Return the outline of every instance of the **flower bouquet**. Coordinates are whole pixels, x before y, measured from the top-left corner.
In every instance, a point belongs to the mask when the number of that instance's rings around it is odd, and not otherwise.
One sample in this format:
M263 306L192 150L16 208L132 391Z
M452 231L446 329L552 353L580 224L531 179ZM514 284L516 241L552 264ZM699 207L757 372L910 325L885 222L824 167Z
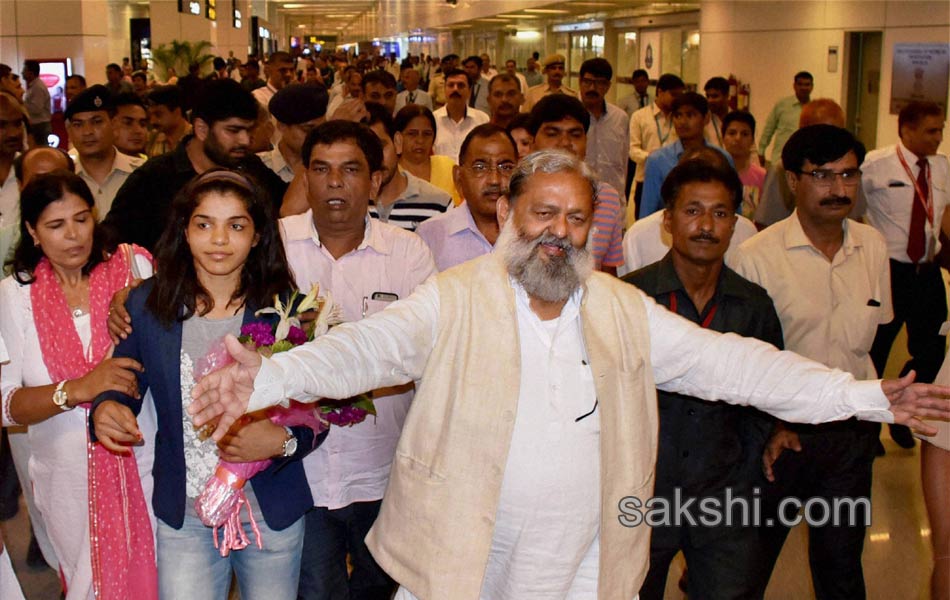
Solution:
M324 297L319 295L319 286L314 286L302 300L296 291L285 304L276 296L274 306L256 311L255 316L274 314L279 318L275 325L261 321L242 325L240 341L266 356L289 350L327 332L331 326L342 322L340 308L334 304L329 293ZM249 479L269 466L272 461L268 459L242 463L234 463L221 460L195 503L196 512L204 524L213 528L215 546L223 556L246 547L250 543L241 524L240 514L242 505L248 505L248 515L258 548L262 547L261 537L243 489ZM351 425L361 421L369 414L376 414L370 399L359 397L350 402L346 402L327 408L321 406L319 418L313 405L291 401L289 407L273 407L267 411L267 417L276 424L283 426L308 426L318 434L331 425ZM194 375L196 380L234 362L221 340L214 345L209 353L197 363ZM316 318L306 324L301 321L301 314L316 312ZM223 526L223 541L219 545L218 530Z

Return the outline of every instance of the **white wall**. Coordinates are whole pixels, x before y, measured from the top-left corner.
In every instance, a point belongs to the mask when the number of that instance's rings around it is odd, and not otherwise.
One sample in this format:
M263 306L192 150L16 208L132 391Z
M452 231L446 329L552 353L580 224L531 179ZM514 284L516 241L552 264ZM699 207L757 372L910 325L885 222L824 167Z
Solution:
M897 142L897 116L888 114L893 48L895 43L918 42L948 42L950 38L950 3L944 1L862 1L840 0L796 1L733 1L703 0L700 13L701 50L700 81L704 82L712 76L733 73L743 82L751 84L751 110L759 123L763 123L775 102L782 97L792 94L792 77L797 71L808 70L816 77L813 98L828 97L844 105L846 97L847 57L845 53L846 33L854 31L882 31L884 47L880 84L881 92L877 133L878 147ZM837 73L828 73L828 46L837 46L839 50ZM941 147L941 152L950 151L950 135Z

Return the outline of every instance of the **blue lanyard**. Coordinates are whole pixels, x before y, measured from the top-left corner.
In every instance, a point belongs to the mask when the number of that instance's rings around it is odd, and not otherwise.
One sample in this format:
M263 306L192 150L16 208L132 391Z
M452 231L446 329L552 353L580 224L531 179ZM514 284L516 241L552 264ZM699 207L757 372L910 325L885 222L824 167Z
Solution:
M657 131L660 142L660 147L664 144L669 137L672 131L672 125L670 125L665 136L663 136L657 113L657 115L654 115Z

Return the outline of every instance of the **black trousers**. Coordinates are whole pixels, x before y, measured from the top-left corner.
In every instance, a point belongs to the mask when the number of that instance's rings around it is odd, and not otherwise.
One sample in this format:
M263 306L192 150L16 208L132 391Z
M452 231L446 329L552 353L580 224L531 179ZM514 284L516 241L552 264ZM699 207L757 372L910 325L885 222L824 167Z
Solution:
M784 451L774 465L776 482L766 487L763 505L763 516L773 524L761 529L766 548L767 574L770 575L790 529L776 520L782 499L796 496L803 504L814 497L834 508L837 499L870 498L874 452L880 429L879 424L851 420L799 429L802 452ZM836 513L840 524L809 525L809 560L816 597L820 600L841 599L864 599L866 595L861 559L867 524L870 520L869 507L861 504L850 505L839 502L836 512L829 509L827 515L819 506L811 511L815 519L830 518ZM782 507L786 524L794 518L798 505L787 504Z
M908 338L908 350L911 357L902 370L902 375L913 368L917 374L916 381L932 383L944 361L946 337L939 335L939 329L948 317L946 292L939 266L932 264L916 265L890 260L892 298L895 318L891 323L879 326L870 354L880 377L883 373L892 345L902 326L906 323Z
M677 547L655 547L651 545L649 570L639 592L639 600L663 600L671 561L679 550L683 551L688 569L688 596L690 600L751 600L763 597L764 587L761 582L764 566L761 537L759 530L751 527L736 527L719 537L708 541L700 547L695 547L684 534L682 544Z

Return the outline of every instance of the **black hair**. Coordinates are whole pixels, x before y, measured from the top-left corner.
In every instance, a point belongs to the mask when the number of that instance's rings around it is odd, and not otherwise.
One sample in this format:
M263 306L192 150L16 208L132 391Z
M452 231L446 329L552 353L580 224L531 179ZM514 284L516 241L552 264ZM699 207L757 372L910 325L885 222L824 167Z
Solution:
M73 74L66 78L67 82L72 79L76 79L80 81L81 84L84 88L88 85L84 76L79 74Z
M263 189L246 174L226 169L212 169L195 177L178 192L173 200L167 224L155 248L155 283L146 300L146 306L164 326L169 327L176 321L184 321L196 314L205 314L214 308L212 297L199 281L194 266L194 259L186 238L186 232L193 214L203 199L210 193L233 194L242 200L253 222L258 241L251 250L242 268L240 282L231 297L232 301L243 300L259 307L270 306L274 294L281 294L295 288L280 237L272 203ZM203 307L202 312L198 313L199 300Z
M210 128L216 122L234 118L238 118L250 121L256 121L258 116L258 103L252 94L235 81L231 79L215 79L204 84L199 93L193 109L193 117L202 119Z
M937 103L933 102L911 101L900 110L898 118L898 132L905 126L916 127L925 117L929 116L944 117L944 111Z
M40 72L40 66L38 61L34 60L25 60L24 63L24 69L28 70L32 73L38 76Z
M388 89L397 89L397 83L395 77L387 71L379 70L375 70L367 73L363 76L361 83L361 88L365 91L368 83L377 83L382 85Z
M810 72L806 71L801 71L796 73L792 81L796 81L800 79L804 79L814 82L814 77Z
M147 112L145 103L135 94L127 92L114 96L112 101L113 107L113 111L116 112L120 107L133 105L140 107Z
M657 91L668 91L685 88L685 84L681 78L673 74L662 74L657 81L656 87Z
M182 108L182 98L180 88L176 85L163 85L155 88L148 93L147 97L149 106L164 106L171 111Z
M695 92L686 92L676 97L673 101L671 107L671 112L674 113L681 108L685 106L689 106L695 109L704 116L708 114L708 102L704 96Z
M403 132L408 127L410 122L417 117L425 117L429 122L434 132L436 131L437 125L434 115L431 110L424 106L416 104L407 104L397 112L394 121L394 129L398 132Z
M381 171L383 164L383 150L382 145L376 133L363 124L342 120L331 120L320 125L309 132L302 146L302 155L304 167L309 167L312 151L315 145L329 146L342 141L353 141L363 153L371 172Z
M442 62L449 60L450 61L455 61L459 60L459 56L457 54L451 53L441 58Z
M293 62L293 58L288 52L282 51L277 51L270 54L266 62L267 65L271 65L277 62Z
M858 166L863 162L866 151L864 145L848 130L830 125L819 124L804 127L797 130L788 140L782 150L782 163L787 172L800 173L806 160L817 166L838 160L843 157L849 152L855 152Z
M533 137L544 123L558 122L568 118L573 118L582 124L586 134L590 124L590 114L584 107L580 100L573 96L565 94L551 94L544 97L535 104L530 112L531 118L529 131Z
M58 148L46 146L37 146L17 155L13 162L15 177L22 186L23 179L23 163L29 155L37 151L45 150L58 152L66 161L68 165L66 169L70 172L75 172L75 163L68 153Z
M396 131L391 113L383 106L374 102L366 102L365 107L368 115L360 122L370 127L375 124L381 123L388 136L393 139Z
M513 82L518 86L519 91L523 92L526 90L522 90L520 80L516 77L506 72L502 72L495 75L490 79L488 88L490 92L493 87L496 81L507 82Z
M113 70L121 72L122 70L120 66L116 63L110 63L106 65L106 70Z
M727 97L729 96L730 88L728 80L720 76L716 76L709 79L706 83L703 89L706 91L713 89L718 91Z
M39 219L46 208L52 203L62 200L67 193L77 195L92 211L95 207L94 196L83 179L74 173L66 170L57 170L50 173L42 174L32 178L20 194L20 238L13 252L12 260L7 263L12 265L12 273L16 280L22 284L29 284L35 280L34 271L44 254L41 248L35 244L28 230L27 225L35 229ZM110 254L116 250L116 244L104 227L95 222L93 232L92 247L88 261L82 268L82 274L87 275Z
M645 77L649 79L649 73L645 69L639 68L634 70L632 74L631 79L635 79L639 77Z
M738 212L742 201L742 184L735 170L726 164L725 168L700 158L695 158L682 161L676 165L665 178L661 187L661 195L666 209L672 209L681 190L688 184L698 182L719 182L726 188L733 202L733 210Z
M475 62L479 69L480 70L484 64L482 58L476 55L471 55L463 60L462 63L464 65L470 62Z
M721 132L724 136L729 125L735 122L745 123L749 126L753 137L755 136L756 122L754 116L749 112L741 110L736 110L728 113L723 119L721 127Z
M467 73L463 70L458 68L454 68L447 71L443 73L444 79L447 82L450 77L464 76L466 81L466 85L470 85Z
M459 164L461 164L472 141L476 139L483 139L499 135L505 138L511 143L515 156L517 156L517 144L509 132L505 129L490 123L485 123L474 128L467 134L460 147L459 156Z
M606 59L599 57L584 60L580 68L580 77L582 77L588 73L597 77L602 77L608 80L612 80L613 71L612 67Z
M131 74L131 79L135 80L136 78L141 79L146 82L147 82L147 77L144 71L136 71Z
M517 129L522 128L530 133L531 129L531 113L517 113L511 120L505 130L510 134Z
M213 67L215 71L226 68L227 64L222 57L218 56L213 59Z
M2 63L0 63L0 78L5 78L11 74L13 70L10 66Z

